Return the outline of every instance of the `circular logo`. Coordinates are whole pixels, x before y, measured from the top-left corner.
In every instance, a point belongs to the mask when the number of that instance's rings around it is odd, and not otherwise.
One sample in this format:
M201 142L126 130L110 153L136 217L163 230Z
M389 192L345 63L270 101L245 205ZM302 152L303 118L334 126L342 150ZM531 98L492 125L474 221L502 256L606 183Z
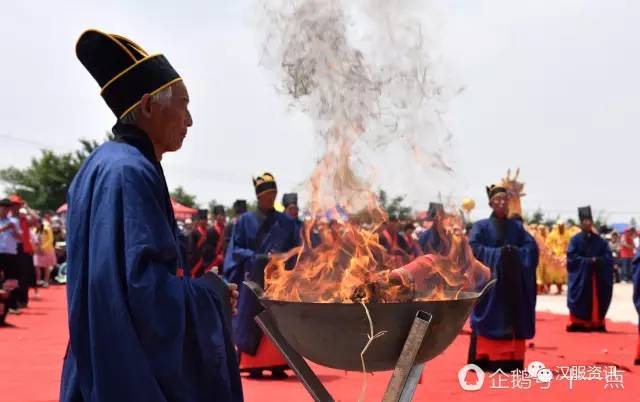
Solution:
M458 378L460 386L464 391L477 391L481 389L483 385L485 377L484 371L478 366L474 364L467 364L460 369L458 373ZM468 382L467 376L470 371L476 372L477 381L473 382Z
M549 383L553 378L553 373L550 369L546 368L544 368L540 370L539 369L537 377L538 381L545 383Z
M545 368L546 367L544 363L537 361L533 361L528 365L528 369L527 370L531 378L537 378L538 374L540 370Z

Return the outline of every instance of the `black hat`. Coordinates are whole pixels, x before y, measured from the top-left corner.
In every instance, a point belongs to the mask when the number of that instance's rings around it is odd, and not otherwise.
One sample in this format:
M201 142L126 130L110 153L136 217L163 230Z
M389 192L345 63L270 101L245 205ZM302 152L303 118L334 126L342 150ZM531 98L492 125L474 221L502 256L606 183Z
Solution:
M490 201L495 196L502 193L507 193L507 191L505 187L499 185L495 185L493 184L491 185L486 187L486 189L487 195Z
M429 220L434 220L439 213L444 213L444 208L443 204L439 203L430 202L429 205L428 209L427 218Z
M246 200L237 199L233 204L233 209L235 213L235 214L239 215L245 213L247 210L247 204Z
M225 214L225 210L223 205L215 205L213 209L213 214L216 215L223 215Z
M578 213L579 219L581 222L586 219L593 220L592 215L591 207L590 206L586 206L584 207L579 207L578 209Z
M146 94L153 95L181 79L179 75L164 56L160 54L149 55L144 49L129 39L119 35L106 33L94 29L90 29L81 34L76 45L76 51L77 57L98 83L101 88L101 95L117 118L121 118L138 105L142 96Z
M269 191L277 191L277 188L274 176L270 173L266 172L260 176L253 179L253 184L256 192L256 196L261 196L260 195Z
M285 208L292 204L293 204L297 206L298 202L298 198L297 193L285 193L282 198L282 203Z
M205 220L208 218L208 210L204 209L198 209L196 216L198 218L196 219Z
M396 222L398 221L398 217L397 213L390 213L388 216L388 221L392 222Z
M14 205L14 203L10 200L7 198L5 198L0 200L0 207L9 207Z

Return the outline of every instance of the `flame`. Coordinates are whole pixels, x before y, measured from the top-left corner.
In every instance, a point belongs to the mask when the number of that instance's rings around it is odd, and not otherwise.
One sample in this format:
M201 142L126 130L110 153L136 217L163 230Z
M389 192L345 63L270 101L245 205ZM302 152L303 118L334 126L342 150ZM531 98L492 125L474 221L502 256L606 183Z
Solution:
M393 154L414 163L415 168L404 172L399 176L421 175L411 186L428 185L424 172L451 171L442 150L451 139L442 119L447 101L460 92L459 88L450 86L445 67L440 69L440 58L431 46L431 34L416 18L411 8L398 7L394 2L367 1L358 7L365 13L359 17L371 24L370 38L363 41L354 40L358 30L351 29L352 16L349 11L355 3L341 0L260 1L265 32L262 64L273 71L280 82L277 87L289 96L289 101L310 117L321 153L309 180L309 206L313 219L302 231L302 246L271 258L265 269L265 292L270 299L305 302L351 302L358 300L389 302L418 298L437 299L451 297L449 291L473 289L483 279L488 279L488 269L475 260L462 230L462 220L454 215L442 215L435 226L444 247L428 256L411 257L395 248L389 252L381 245L381 235L386 230L387 215L378 204L372 190L390 144L400 144L403 155ZM337 207L356 214L357 218L327 222L317 219ZM414 268L421 280L412 282L400 274ZM319 230L320 246L312 247L311 228Z
M270 299L287 301L329 303L341 302L346 303L362 300L370 302L395 302L412 300L442 300L458 296L456 292L475 290L489 279L490 270L474 258L472 251L462 230L462 220L456 215L442 215L434 226L438 231L442 246L438 251L412 259L407 255L391 255L380 243L379 231L384 227L377 224L368 229L356 222L334 223L330 225L319 223L322 242L317 248L310 247L310 224L303 233L303 245L285 253L273 256L265 269L265 293ZM424 280L412 285L390 281L390 276L399 269L415 272L419 271ZM292 269L287 266L293 259L295 263Z

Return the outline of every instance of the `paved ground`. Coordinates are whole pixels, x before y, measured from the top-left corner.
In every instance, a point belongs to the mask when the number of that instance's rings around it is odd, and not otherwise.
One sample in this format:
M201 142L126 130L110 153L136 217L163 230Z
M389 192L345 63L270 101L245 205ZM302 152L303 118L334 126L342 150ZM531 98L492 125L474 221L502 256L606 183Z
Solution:
M638 315L633 304L632 297L632 285L629 283L619 283L614 285L614 290L611 305L608 313L607 318L613 321L620 322L638 323ZM538 295L536 310L542 312L550 312L558 314L568 315L569 313L566 303L566 286L562 295ZM555 287L552 287L552 292L555 292Z

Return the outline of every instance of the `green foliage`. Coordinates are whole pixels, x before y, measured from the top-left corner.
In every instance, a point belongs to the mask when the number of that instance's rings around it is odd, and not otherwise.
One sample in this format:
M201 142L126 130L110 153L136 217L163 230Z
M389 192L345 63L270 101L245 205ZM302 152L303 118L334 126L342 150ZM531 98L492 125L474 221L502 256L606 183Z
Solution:
M181 204L191 208L198 208L196 201L196 196L188 193L185 190L182 186L178 186L170 193L171 197Z
M85 160L95 148L99 147L99 142L92 140L84 140L80 140L81 147L78 151L66 153L56 153L51 150L42 150L40 156L32 158L29 166L23 169L12 167L0 170L0 179L9 184L9 192L19 194L31 208L38 210L54 210L65 202L69 185Z
M395 215L401 220L411 219L413 213L412 208L403 204L406 196L397 196L391 199L390 200L388 195L385 190L380 190L378 194L378 200L381 207L390 215Z
M528 219L527 223L530 224L539 224L544 223L544 213L539 209L537 209L533 214L530 219Z

